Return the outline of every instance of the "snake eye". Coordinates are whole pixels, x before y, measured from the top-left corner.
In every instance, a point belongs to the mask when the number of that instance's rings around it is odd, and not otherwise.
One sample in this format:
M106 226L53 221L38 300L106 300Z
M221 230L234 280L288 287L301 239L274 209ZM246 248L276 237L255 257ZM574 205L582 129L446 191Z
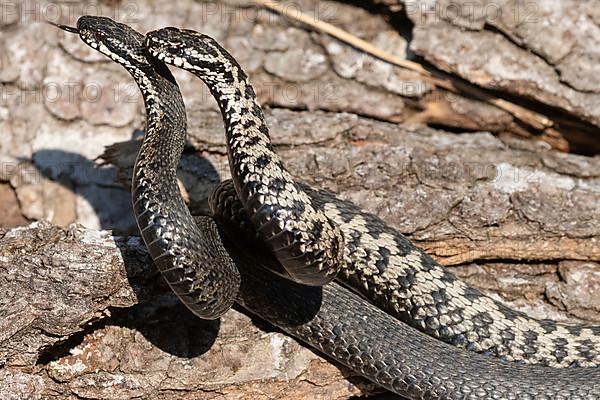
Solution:
M179 48L174 46L172 47L168 47L167 50L170 54L175 55L179 53Z

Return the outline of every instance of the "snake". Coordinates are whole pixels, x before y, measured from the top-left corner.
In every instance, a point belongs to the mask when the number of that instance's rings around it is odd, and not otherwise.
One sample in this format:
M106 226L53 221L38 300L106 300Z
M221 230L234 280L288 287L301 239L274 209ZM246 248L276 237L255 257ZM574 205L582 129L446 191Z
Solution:
M323 236L320 231L313 235L285 234L272 240L287 245L290 249L307 248L316 250L317 262L310 254L297 257L311 267L298 275L306 275L308 270L315 270L315 277L296 282L284 264L278 274L261 267L254 253L238 243L216 223L217 219L242 220L248 230L257 221L272 228L266 235L279 233L267 219L260 220L244 214L248 209L238 197L235 181L222 183L211 197L231 215L191 217L177 187L175 169L186 138L186 117L184 104L176 82L164 63L183 66L200 65L196 72L210 73L213 95L226 94L218 100L227 124L237 123L245 129L225 128L230 133L254 128L236 112L254 113L258 124L263 117L249 84L237 86L238 79L247 79L233 58L214 40L196 32L167 28L143 35L124 25L103 17L82 16L78 19L76 28L59 25L61 29L78 34L84 42L126 68L141 90L147 116L145 136L134 167L132 199L141 234L155 263L175 293L191 311L204 318L214 318L226 311L233 299L250 311L383 387L412 399L534 399L600 399L600 370L596 368L552 368L498 359L459 348L418 330L365 300L363 296L336 280L320 286L315 281L329 281L328 258L340 250L324 251L311 240ZM343 244L344 259L348 258L348 249L355 241L337 216L353 212L364 221L364 229L379 229L391 236L390 229L371 225L376 221L330 194L295 183L296 199L310 199L312 207L305 207L296 214L294 228L302 229L312 224L322 226L329 243ZM412 255L414 248L409 246L405 262L412 268L433 269L434 263ZM294 201L281 203L268 200L254 209L261 213L269 213L277 218L286 215L278 211L276 205L293 205ZM316 218L302 216L303 212L323 213ZM456 282L447 275L441 275L440 282ZM406 286L419 283L419 279L406 279ZM249 96L247 101L231 102L240 96ZM199 64L192 57L204 57L205 63ZM200 52L194 42L203 41ZM251 140L245 143L262 144L260 140ZM341 263L340 276L348 265ZM186 57L187 61L176 61L176 57ZM289 175L279 174L280 179L288 179ZM266 126L258 128L266 136ZM272 151L272 146L266 145L264 151ZM268 170L270 159L266 159L264 165ZM245 198L254 198L251 190ZM284 182L280 190L290 187ZM337 214L330 212L335 204Z
M287 237L302 237L310 227L281 220L280 216L315 213L314 220L331 220L341 228L344 246L340 260L339 280L394 316L436 338L473 351L497 356L506 360L541 364L554 367L594 367L600 365L600 326L564 324L549 320L535 320L496 301L458 279L405 237L378 218L324 190L316 190L304 185L296 184L273 149L263 113L246 75L239 64L222 46L209 36L190 30L164 28L147 34L146 45L149 52L155 59L191 72L203 81L216 99L224 118L232 180L224 182L220 197L212 196L211 206L231 230L240 228L249 243L252 238L251 227L257 231L257 239L264 240L262 231L266 221L281 228L274 235L291 230ZM299 250L311 250L301 242L295 247ZM305 254L309 265L314 264L310 254ZM319 259L322 253L316 252L314 257Z

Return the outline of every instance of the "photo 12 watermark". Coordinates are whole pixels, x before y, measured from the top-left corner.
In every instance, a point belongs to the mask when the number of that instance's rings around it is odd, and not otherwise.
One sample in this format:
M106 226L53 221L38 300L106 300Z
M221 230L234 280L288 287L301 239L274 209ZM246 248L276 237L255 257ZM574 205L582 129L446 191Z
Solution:
M210 21L223 23L232 22L236 23L243 22L252 22L258 19L267 23L272 23L281 18L279 14L275 13L264 8L254 6L248 2L204 2L197 5L195 12L200 22L205 23ZM330 23L335 23L339 7L337 3L325 1L316 2L312 4L292 1L270 1L282 9L282 14L298 19L301 16L314 22L321 21L326 21Z
M489 23L498 22L505 20L510 20L512 24L523 24L538 23L539 5L536 1L503 2L487 1L479 0L475 1L453 2L448 2L417 0L405 1L405 8L407 16L412 19L420 18L421 22L432 21L438 22L445 21L458 24L462 21L470 23L483 20Z
M28 22L48 22L72 25L76 24L78 18L83 15L105 16L124 23L138 23L140 6L137 2L132 0L120 2L108 3L92 3L64 0L62 1L4 1L0 3L0 21L5 24L17 22L25 23Z
M136 103L140 101L140 94L137 85L133 82L60 81L54 80L48 80L29 84L24 83L5 85L0 85L0 105L16 102L25 104L34 103L56 103L60 102L79 103L96 103L102 101L117 103ZM254 90L262 103L270 104L274 103L294 105L299 103L306 104L333 105L339 102L339 86L332 82L320 82L292 83L281 80L261 80L252 83ZM213 101L213 95L207 87L203 85L199 90L194 92L194 98L203 103Z
M281 80L256 80L251 83L254 90L261 103L266 104L286 104L292 106L299 104L315 104L326 105L337 104L339 101L339 87L336 83L330 82L318 82L296 83L288 82ZM194 98L201 103L205 103L214 101L213 95L207 87L203 85L199 90L194 92Z
M88 81L84 82L76 81L48 81L41 83L37 83L29 85L0 85L0 105L15 101L26 104L29 103L56 103L60 102L77 103L85 102L90 103L97 103L108 98L108 102L119 103L137 103L140 99L138 86L133 82L127 82L123 83L115 82L101 82Z

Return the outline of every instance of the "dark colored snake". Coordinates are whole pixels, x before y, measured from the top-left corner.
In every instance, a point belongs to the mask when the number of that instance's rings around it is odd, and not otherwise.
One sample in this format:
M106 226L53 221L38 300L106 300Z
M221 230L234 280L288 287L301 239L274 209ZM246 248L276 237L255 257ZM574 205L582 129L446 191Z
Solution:
M563 324L548 320L536 320L513 310L483 294L455 277L402 235L375 216L371 215L325 191L319 191L295 183L272 148L262 111L246 75L235 59L212 38L194 31L165 28L147 34L146 44L150 54L157 59L189 71L203 80L219 104L224 120L233 184L226 182L219 198L213 197L212 208L231 236L238 237L238 242L245 243L252 239L251 226L259 239L264 240L264 226L280 228L273 233L271 228L266 230L277 238L284 226L285 239L310 237L310 226L288 222L284 217L291 215L302 215L305 220L323 221L327 219L340 226L344 239L344 247L338 262L341 267L338 277L341 282L362 294L376 305L414 327L446 342L478 352L495 355L507 360L561 367L585 366L594 367L600 365L600 326ZM322 255L320 251L310 253L302 241L285 243L294 252L301 252L308 265L317 264ZM313 236L322 236L322 228ZM279 253L274 254L283 265ZM240 237L240 226L245 236Z
M278 276L258 266L253 254L221 233L211 217L192 218L184 204L176 184L175 169L185 141L186 118L182 99L175 81L163 64L147 54L171 63L175 57L186 57L188 65L196 65L199 76L209 73L211 78L205 80L215 95L226 94L218 98L231 134L233 123L254 130L245 118L233 113L253 103L247 99L238 103L230 103L241 96L254 96L252 89L240 90L239 77L246 79L235 60L210 38L190 31L180 31L170 28L149 34L144 44L144 37L127 26L102 17L80 17L76 28L60 27L79 34L83 41L125 67L139 86L144 98L147 116L146 136L136 162L132 195L140 231L153 259L175 292L190 309L201 317L215 318L226 310L237 293L237 301L249 310L384 387L413 399L600 399L600 370L596 368L557 369L500 360L460 349L423 334L365 301L362 297L333 282L322 287L303 285ZM309 248L317 257L302 254L295 258L304 262L283 264L282 274L294 277L292 271L300 271L310 284L331 274L326 268L337 249L323 250L313 240L322 237L344 245L344 261L352 261L352 247L356 240L347 226L366 226L360 232L372 229L394 238L375 238L382 247L403 244L404 253L387 252L388 267L393 255L411 268L424 271L441 282L461 282L436 272L439 267L419 252L405 239L377 220L326 193L295 184L298 199L310 199L312 209L301 209L326 215L315 219L299 211L290 230L273 228L269 215L279 218L285 215L277 211L278 201L264 201L251 189L243 196L234 198L234 193L253 179L240 180L238 185L234 182L222 184L213 197L218 207L231 213L216 218L271 228L255 235L257 239L272 238L265 246L269 251L282 244L293 252L298 248ZM395 275L399 294L406 287L423 284L415 272L412 277ZM329 233L298 234L295 230L310 226L305 221L310 221ZM260 107L242 109L262 118ZM348 263L342 265L342 275L352 276L348 271ZM256 201L253 206L245 206L243 198ZM200 51L194 45L200 38L204 41ZM192 56L204 57L205 63L197 63ZM341 226L341 241L334 224ZM457 298L471 293L467 287ZM260 122L264 134L268 138L264 122ZM248 210L260 213L259 218L254 217ZM363 239L362 246L368 249L369 242ZM472 306L473 302L463 305L464 310ZM281 191L290 187L283 182ZM185 45L184 50L172 48ZM309 277L312 270L317 278Z

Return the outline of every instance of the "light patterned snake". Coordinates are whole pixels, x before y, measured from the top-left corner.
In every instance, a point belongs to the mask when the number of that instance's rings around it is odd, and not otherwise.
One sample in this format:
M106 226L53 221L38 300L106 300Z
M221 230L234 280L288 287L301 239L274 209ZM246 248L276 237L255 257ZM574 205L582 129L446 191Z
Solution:
M76 28L61 27L79 34L83 41L125 67L139 85L145 101L147 117L146 136L136 162L132 192L137 222L154 261L178 296L194 312L204 318L216 318L228 309L239 289L237 301L250 310L386 388L412 398L485 398L600 399L599 368L553 368L506 361L511 358L555 365L595 365L599 362L597 327L570 327L547 321L534 321L497 303L453 277L402 236L376 218L327 193L294 183L272 149L262 113L244 73L232 57L210 37L194 32L168 28L149 33L146 38L126 26L102 17L81 17ZM183 101L172 76L160 61L184 67L203 79L217 99L225 119L233 183L223 183L211 198L228 237L221 238L213 221L207 217L193 219L180 196L176 182L175 169L185 141L186 119ZM294 283L254 266L252 253L239 239L264 240L266 250L273 251L281 262L280 273L313 285L327 282L341 267L340 279L400 319L442 339L465 345L472 350L492 352L505 358L501 360L455 348L412 329L335 283L314 287ZM239 231L232 230L233 223L242 225ZM335 261L343 250L343 259Z

